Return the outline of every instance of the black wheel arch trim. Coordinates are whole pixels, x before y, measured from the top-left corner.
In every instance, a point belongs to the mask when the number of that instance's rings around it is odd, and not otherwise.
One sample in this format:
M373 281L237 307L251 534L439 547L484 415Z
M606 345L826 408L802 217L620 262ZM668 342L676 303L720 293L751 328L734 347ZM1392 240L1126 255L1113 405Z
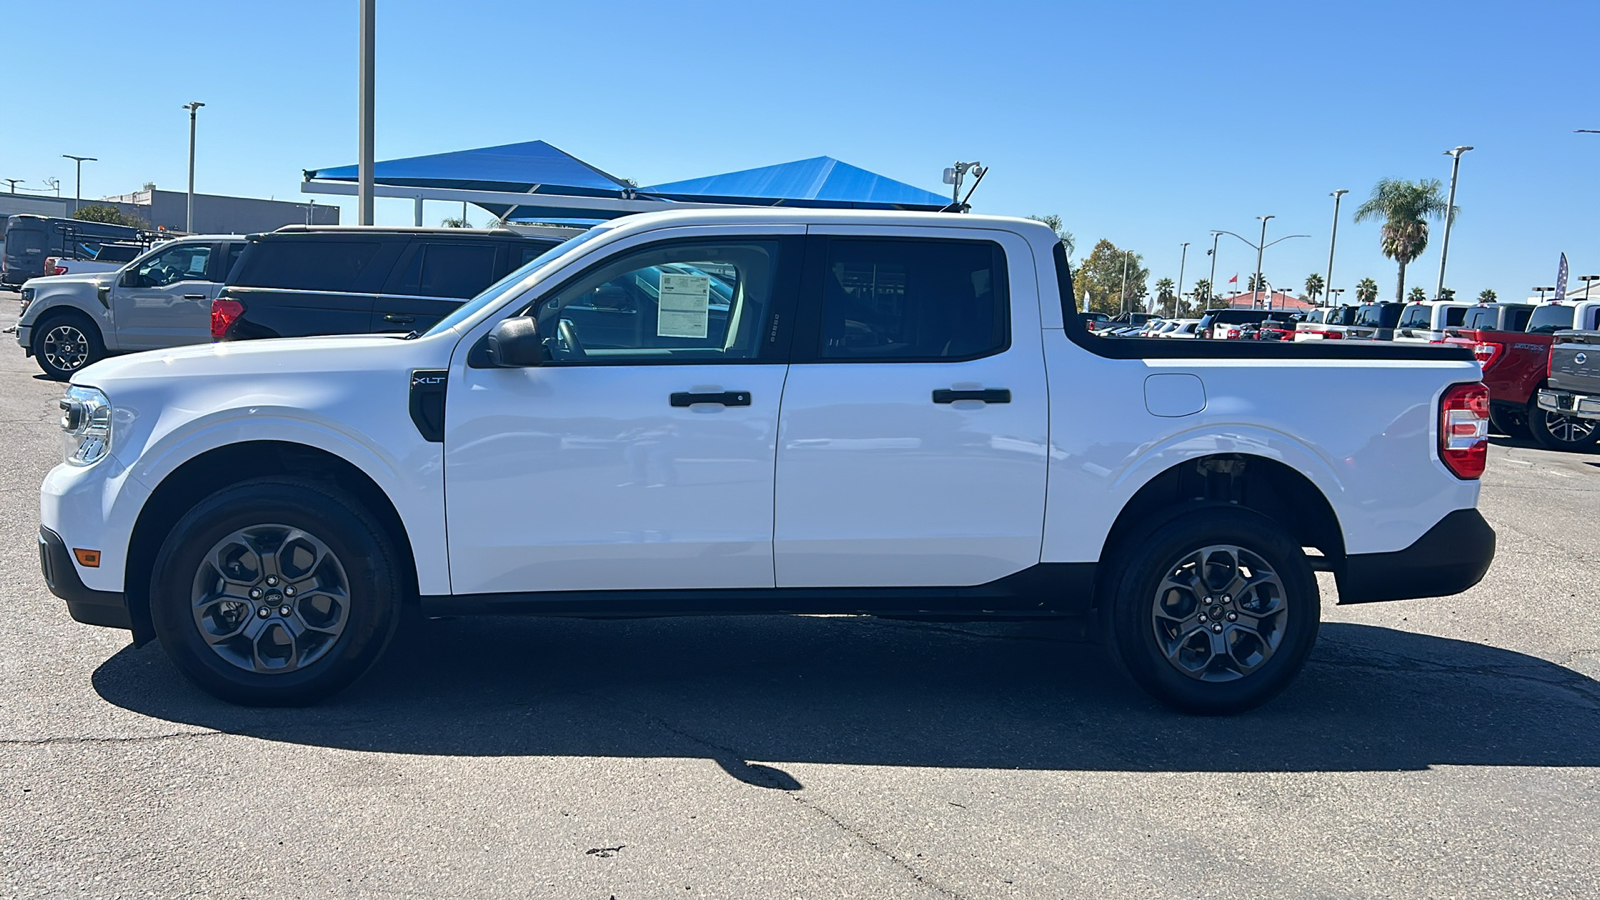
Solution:
M84 585L64 540L50 528L41 525L38 536L41 568L46 584L54 595L66 601L69 613L74 620L84 624L135 630L124 593L93 590ZM142 642L135 633L135 642L142 643L149 640L151 636L145 636Z
M1406 549L1392 552L1347 555L1337 574L1340 605L1347 604L1447 596L1463 592L1477 584L1484 576L1493 560L1496 546L1496 534L1476 508L1451 511Z

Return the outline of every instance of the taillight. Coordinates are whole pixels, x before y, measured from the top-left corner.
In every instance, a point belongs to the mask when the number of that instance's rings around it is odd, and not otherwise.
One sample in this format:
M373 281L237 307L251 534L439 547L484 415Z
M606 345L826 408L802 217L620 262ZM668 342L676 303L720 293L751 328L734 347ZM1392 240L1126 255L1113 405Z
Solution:
M1503 344L1491 342L1480 342L1474 345L1474 354L1482 369L1486 371L1495 360L1499 358L1503 349Z
M1486 465L1488 441L1489 393L1485 384L1479 383L1452 385L1443 395L1440 408L1439 453L1441 461L1458 477L1464 479L1475 479L1481 477Z
M242 304L235 300L224 298L219 298L212 301L211 314L211 335L214 341L224 340L228 330L244 311Z
M1238 329L1229 328L1225 334L1226 339L1238 339L1242 332Z

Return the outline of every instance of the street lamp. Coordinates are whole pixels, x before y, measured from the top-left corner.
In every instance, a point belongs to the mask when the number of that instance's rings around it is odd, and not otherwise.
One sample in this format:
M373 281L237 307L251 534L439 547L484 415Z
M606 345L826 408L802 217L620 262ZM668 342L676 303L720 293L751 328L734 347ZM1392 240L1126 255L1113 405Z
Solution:
M1545 293L1548 291L1555 291L1555 286L1535 286L1531 289L1538 291L1540 295L1540 301L1542 304L1545 300Z
M1264 252L1265 238L1267 223L1274 215L1257 216L1262 223L1261 236L1260 242L1257 247L1258 251L1258 258L1255 278L1257 292L1262 284L1262 257ZM1252 306L1257 305L1257 293L1252 294Z
M1450 150L1444 151L1444 155L1450 155L1453 159L1449 194L1447 202L1445 230L1441 250L1441 257L1438 280L1435 295L1436 299L1442 297L1449 242L1455 207L1454 201L1461 155L1475 148L1469 146L1458 146Z
M1182 255L1180 261L1180 277L1178 281L1177 289L1174 295L1173 308L1173 317L1177 319L1178 302L1182 295L1182 292L1186 262L1186 252L1190 242L1184 242L1181 244L1182 250Z
M1590 282L1596 280L1600 280L1600 275L1586 275L1581 277L1578 279L1584 282L1584 292L1583 296L1586 301L1589 296L1589 292Z
M10 194L15 195L16 193L16 185L24 180L20 179L7 178L5 179L0 179L8 183L10 188Z
M1131 250L1125 250L1124 263L1122 270L1121 285L1121 294L1120 307L1123 313L1127 313L1127 289L1126 281L1129 257Z
M1265 243L1259 244L1251 242L1242 236L1230 231L1222 230L1213 230L1213 235L1226 234L1236 237L1250 247L1258 250L1258 261L1256 278L1259 288L1261 265L1261 255L1265 248L1292 238L1306 238L1310 235L1300 234L1288 235ZM1259 217L1263 222L1263 241L1265 233L1266 220L1275 216ZM1253 294L1252 301L1256 299Z
M71 154L62 154L63 158L73 159L76 164L77 190L74 206L74 215L75 217L81 205L81 164L85 161L98 161L97 158L69 155Z
M1330 240L1330 247L1325 290L1332 291L1332 276L1340 200L1343 194L1348 193L1348 189L1339 189L1329 194L1335 201Z
M359 11L358 122L358 225L369 226L374 225L374 123L375 43L375 0L360 0Z
M1330 306L1338 306L1338 295L1342 294L1345 289L1334 289L1330 288L1327 292L1330 296Z
M1210 295L1208 301L1215 296L1216 288L1216 276L1217 242L1222 232L1213 230L1211 232L1213 239L1213 246L1208 254L1211 258L1211 268L1210 279L1208 283L1208 288Z
M194 197L196 129L196 118L197 110L206 104L199 101L193 101L181 107L189 111L190 126L188 185L186 211L186 223L185 232L194 233Z

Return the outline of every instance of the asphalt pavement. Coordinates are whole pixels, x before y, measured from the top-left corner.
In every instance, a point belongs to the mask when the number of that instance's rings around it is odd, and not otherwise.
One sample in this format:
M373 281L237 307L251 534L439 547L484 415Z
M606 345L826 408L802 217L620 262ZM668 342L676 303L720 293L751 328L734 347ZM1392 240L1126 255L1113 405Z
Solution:
M37 485L60 456L55 403L61 393L5 334L0 362L0 896L747 898L812 897L1597 897L1600 882L1600 456L1560 454L1497 438L1480 506L1500 537L1498 556L1484 583L1460 597L1339 608L1325 575L1322 639L1298 683L1266 708L1226 720L1179 717L1151 703L1069 624L928 625L850 617L631 620L460 619L419 623L358 686L313 709L255 710L227 706L188 686L155 645L134 650L126 633L75 624L39 577ZM16 322L15 294L0 292L0 328Z

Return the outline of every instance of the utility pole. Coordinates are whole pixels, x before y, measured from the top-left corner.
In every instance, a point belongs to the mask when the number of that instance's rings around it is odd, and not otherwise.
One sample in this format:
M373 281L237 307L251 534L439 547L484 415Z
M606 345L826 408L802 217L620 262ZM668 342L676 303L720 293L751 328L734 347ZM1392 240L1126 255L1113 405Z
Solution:
M81 166L83 161L99 161L95 158L71 155L63 153L62 157L74 160L76 164L77 182L77 191L74 206L74 217L81 206Z
M1463 153L1475 149L1470 146L1458 146L1451 150L1444 151L1444 155L1449 155L1453 157L1451 180L1446 212L1446 221L1441 253L1441 260L1435 298L1441 300L1444 287L1445 270L1450 236L1455 206L1454 201L1455 197L1460 158Z
M1124 263L1122 270L1121 287L1121 309L1123 313L1127 313L1127 287L1126 282L1130 250L1125 250Z
M181 107L190 112L190 132L188 182L186 210L186 232L194 234L194 203L195 191L194 186L195 170L196 124L197 110L205 105L203 102L193 101Z
M1330 239L1330 248L1325 290L1332 292L1332 277L1339 208L1342 195L1349 192L1347 189L1339 189L1329 194L1335 198L1335 202Z
M359 26L358 145L358 225L369 226L374 225L374 89L375 0L359 0Z
M1276 216L1270 215L1256 217L1262 222L1261 239L1257 246L1258 252L1258 258L1255 277L1255 289L1252 295L1252 308L1257 307L1259 300L1258 292L1262 284L1262 258L1264 250L1267 221Z
M1178 305L1179 299L1182 295L1182 291L1186 261L1186 252L1190 242L1184 242L1181 244L1182 250L1182 255L1180 261L1180 275L1173 303L1173 318L1177 318Z

